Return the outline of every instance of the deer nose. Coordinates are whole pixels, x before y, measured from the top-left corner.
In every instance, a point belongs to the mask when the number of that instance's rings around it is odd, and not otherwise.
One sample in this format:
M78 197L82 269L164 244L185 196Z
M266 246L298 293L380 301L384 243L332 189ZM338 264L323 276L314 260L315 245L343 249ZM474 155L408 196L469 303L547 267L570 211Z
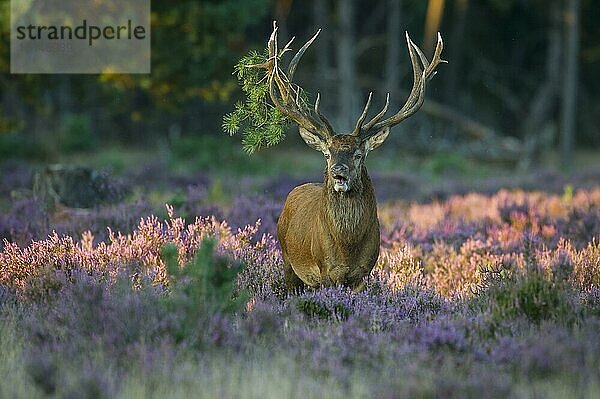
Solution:
M336 164L331 167L331 173L334 175L336 175L347 176L349 171L349 167L343 164Z

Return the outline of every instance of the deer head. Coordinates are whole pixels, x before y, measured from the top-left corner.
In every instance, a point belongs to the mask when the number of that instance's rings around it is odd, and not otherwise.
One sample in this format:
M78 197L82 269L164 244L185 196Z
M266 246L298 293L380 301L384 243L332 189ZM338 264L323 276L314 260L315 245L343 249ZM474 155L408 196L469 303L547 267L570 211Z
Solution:
M252 66L266 69L269 82L269 95L274 105L287 116L298 124L300 135L308 146L323 153L327 163L326 174L326 183L334 192L347 193L360 189L360 178L365 158L370 151L380 146L387 139L391 128L415 113L423 105L426 82L436 74L435 70L438 65L447 62L440 58L444 46L440 33L431 63L406 32L406 39L413 70L413 87L405 104L397 113L383 120L389 105L389 92L387 95L385 104L382 110L367 122L367 117L372 98L372 91L369 95L367 102L352 131L340 134L335 132L327 119L319 110L320 94L317 95L313 111L303 104L301 98L301 88L291 80L299 62L304 53L320 33L320 28L316 33L296 54L292 59L286 73L280 66L282 56L289 51L293 38L282 49L278 49L276 21L268 43L269 57L265 63Z

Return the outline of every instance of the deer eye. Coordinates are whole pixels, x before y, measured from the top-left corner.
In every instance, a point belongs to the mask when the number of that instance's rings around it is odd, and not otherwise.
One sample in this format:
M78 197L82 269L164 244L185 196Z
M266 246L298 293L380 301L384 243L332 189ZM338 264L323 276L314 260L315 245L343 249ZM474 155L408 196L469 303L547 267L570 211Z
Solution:
M329 153L325 153L324 155L327 160L329 160L331 156L330 155Z
M359 160L362 158L362 154L360 153L355 153L354 155L354 159Z

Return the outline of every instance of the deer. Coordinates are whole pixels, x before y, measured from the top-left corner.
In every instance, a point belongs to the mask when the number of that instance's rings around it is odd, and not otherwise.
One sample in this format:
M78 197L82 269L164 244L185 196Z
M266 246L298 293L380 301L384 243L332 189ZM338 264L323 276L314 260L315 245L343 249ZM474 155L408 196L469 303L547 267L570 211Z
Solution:
M448 61L440 59L444 42L438 32L436 49L430 63L416 44L405 34L413 72L413 86L406 102L397 113L385 119L389 104L389 92L382 110L367 122L373 92L369 95L363 110L351 132L336 134L327 118L319 111L320 93L318 93L312 110L306 105L302 88L292 81L299 62L305 52L320 33L320 29L300 48L291 60L286 73L281 65L283 55L290 50L294 37L281 50L278 45L277 25L274 21L272 32L268 41L268 57L266 62L251 66L265 69L268 82L268 95L274 106L298 126L300 136L309 147L323 154L325 161L322 183L307 183L296 187L288 194L277 223L277 239L281 247L286 287L289 293L298 292L303 289L324 286L345 286L357 292L365 288L365 276L369 275L378 259L380 247L380 230L375 193L364 162L369 153L383 144L390 133L390 129L417 112L424 102L426 84L436 73L437 66Z

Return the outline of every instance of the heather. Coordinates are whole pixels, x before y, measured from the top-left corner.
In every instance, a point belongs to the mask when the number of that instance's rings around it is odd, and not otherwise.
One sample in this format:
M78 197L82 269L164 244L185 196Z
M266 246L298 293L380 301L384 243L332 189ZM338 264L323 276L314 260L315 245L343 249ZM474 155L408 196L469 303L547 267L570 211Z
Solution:
M63 11L63 2L31 1L0 2L4 42L0 46L0 398L574 398L600 397L600 30L600 2L591 0L506 1L420 1L292 0L142 1L143 13L129 1L89 0ZM301 207L301 194L286 204L289 192L305 183L326 181L360 201L326 201L345 233L321 227L321 234L307 231L314 206ZM82 19L89 26L113 25L114 16L146 31L145 39L117 37L79 51L78 39L38 41L27 26L39 26L38 37L52 36L48 20L76 33ZM300 270L284 272L281 246L292 241L285 260L299 269L308 265L298 255L322 259L324 279L363 287L358 293L338 285L288 292L286 286ZM285 203L290 215L291 234L277 240L277 224ZM77 62L63 62L69 70L54 70L54 59L84 61L93 69L80 70ZM106 61L120 53L128 71ZM372 271L360 268L358 258L376 262ZM13 26L30 34L10 41ZM19 68L18 55L26 50L29 63ZM319 244L308 248L308 236L326 238ZM376 198L361 177L365 166ZM151 65L150 74L135 69Z
M541 191L501 190L493 194L454 194L444 200L418 201L399 198L379 205L382 236L381 255L362 292L352 293L342 287L327 287L291 295L285 293L280 252L273 235L281 200L270 194L234 195L229 203L211 204L210 189L195 183L162 211L149 203L127 202L85 211L72 209L44 210L48 218L32 219L20 229L21 241L5 238L0 256L1 366L6 377L0 384L3 397L215 397L342 397L420 397L595 396L599 389L600 327L600 190L592 187L553 194ZM68 233L58 233L61 224L53 222L58 212L79 212L79 217L63 216ZM96 237L87 223L105 223L104 236ZM281 184L279 179L264 184L272 188ZM32 238L55 228L46 238Z

